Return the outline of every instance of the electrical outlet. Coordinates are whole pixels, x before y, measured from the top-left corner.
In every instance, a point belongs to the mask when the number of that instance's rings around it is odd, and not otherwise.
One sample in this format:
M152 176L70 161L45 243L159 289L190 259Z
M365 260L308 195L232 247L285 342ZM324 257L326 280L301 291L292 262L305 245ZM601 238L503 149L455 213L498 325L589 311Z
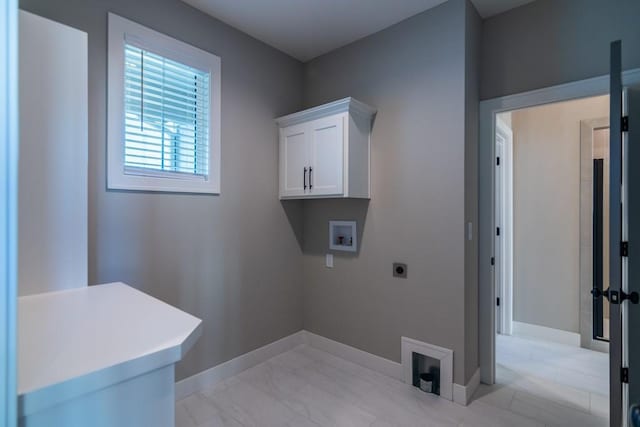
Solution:
M393 263L393 277L403 278L407 278L407 265L403 263Z

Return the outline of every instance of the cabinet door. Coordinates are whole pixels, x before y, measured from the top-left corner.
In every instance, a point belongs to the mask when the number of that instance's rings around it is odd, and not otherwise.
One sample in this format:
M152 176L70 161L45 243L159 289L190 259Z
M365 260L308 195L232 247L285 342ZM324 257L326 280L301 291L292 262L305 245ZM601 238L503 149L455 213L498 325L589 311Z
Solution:
M310 165L312 169L310 173L310 193L315 196L328 195L342 195L344 191L343 179L344 169L344 114L339 114L310 122L309 126L310 148Z
M308 187L308 133L306 124L300 124L281 129L280 148L281 157L280 172L280 197L287 197L304 195Z

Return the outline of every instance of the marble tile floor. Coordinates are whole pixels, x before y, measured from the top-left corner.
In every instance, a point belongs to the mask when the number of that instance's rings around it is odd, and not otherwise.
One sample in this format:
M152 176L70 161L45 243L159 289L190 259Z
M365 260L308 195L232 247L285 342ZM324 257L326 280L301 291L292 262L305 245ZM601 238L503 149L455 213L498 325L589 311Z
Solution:
M490 427L517 426L607 426L608 420L602 402L591 402L587 405L581 400L561 402L539 395L537 387L551 387L550 384L515 382L511 384L481 385L470 405L465 407L423 392L411 386L313 348L303 345L243 372L221 383L209 390L192 395L176 403L176 427L252 426L266 427L275 426L459 426Z
M608 354L573 346L515 336L497 335L496 346L496 361L499 368L503 368L505 374L510 371L518 376L539 378L587 392L604 395L608 395L609 389L609 361Z

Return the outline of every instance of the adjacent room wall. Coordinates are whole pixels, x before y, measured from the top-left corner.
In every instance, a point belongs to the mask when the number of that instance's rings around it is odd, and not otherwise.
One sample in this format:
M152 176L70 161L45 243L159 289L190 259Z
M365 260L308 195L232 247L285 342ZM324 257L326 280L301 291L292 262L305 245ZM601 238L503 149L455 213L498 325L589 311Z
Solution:
M579 323L580 185L580 121L608 117L609 101L607 96L546 105L512 112L512 122L514 155L513 159L514 245L514 320L526 323L579 333Z
M640 68L640 50L636 48L640 35L640 26L637 18L640 14L640 2L636 0L539 0L487 19L483 23L481 83L480 98L487 99L608 74L609 70L609 46L611 41L622 40L623 69Z
M302 65L297 61L177 0L21 0L20 8L89 32L89 284L122 281L204 319L204 328L202 336L177 369L177 379L191 375L302 329L301 251L294 232L301 224L300 205L292 202L285 207L278 201L277 183L278 161L277 130L273 118L298 109L302 106ZM115 13L220 56L222 60L222 194L218 196L112 191L106 191L106 135L107 11Z
M476 295L474 268L475 243L465 244L466 220L476 220L474 194L466 195L465 188L475 186L475 130L473 122L476 92L474 78L475 56L466 54L472 52L479 25L475 11L463 0L451 0L441 5L368 37L311 61L305 67L305 104L309 107L350 95L378 109L371 136L371 200L320 200L304 202L304 325L307 330L395 361L400 361L401 337L406 336L454 350L454 382L464 385L477 368ZM324 255L328 250L328 224L329 219L356 219L361 236L359 253L351 256L336 253L332 270L324 267ZM408 279L392 278L392 265L395 261L408 263ZM463 123L467 113L470 118L469 128ZM469 167L470 179L465 175L465 164ZM473 36L467 37L467 24Z

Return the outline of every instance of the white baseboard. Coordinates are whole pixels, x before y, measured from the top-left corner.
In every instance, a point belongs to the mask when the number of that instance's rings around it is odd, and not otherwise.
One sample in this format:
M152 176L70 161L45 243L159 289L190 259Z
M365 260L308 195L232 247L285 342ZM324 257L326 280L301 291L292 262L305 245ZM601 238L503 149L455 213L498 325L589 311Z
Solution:
M387 359L347 345L321 336L305 330L306 343L313 347L372 370L395 379L402 381L403 377L402 364Z
M304 330L302 330L291 335L206 370L177 382L175 392L176 400L180 400L196 392L210 388L230 377L292 349L303 343L402 382L403 378L403 368L402 364ZM478 370L466 386L453 383L453 401L462 405L468 404L479 383L480 375Z
M401 363L395 362L336 341L321 336L308 331L304 331L306 344L323 351L397 380L405 382L405 369ZM478 368L466 386L453 383L448 396L440 395L461 405L467 405L480 384L480 369ZM420 345L420 351L428 355L449 363L451 367L451 378L453 366L453 351L429 344L419 342L403 337L401 342L404 346L406 353L407 343ZM443 352L441 356L434 354L433 350ZM441 374L444 372L441 364Z
M230 377L235 375L305 343L305 335L304 331L300 331L259 348L189 377L179 381L176 383L175 394L176 401L182 399L196 392L210 388Z
M466 406L470 403L473 396L479 386L480 382L480 368L478 368L467 384L468 385L464 386L454 383L453 386L453 401L458 404Z
M513 335L529 338L538 339L573 346L580 347L580 334L552 328L537 325L514 321L513 324Z

